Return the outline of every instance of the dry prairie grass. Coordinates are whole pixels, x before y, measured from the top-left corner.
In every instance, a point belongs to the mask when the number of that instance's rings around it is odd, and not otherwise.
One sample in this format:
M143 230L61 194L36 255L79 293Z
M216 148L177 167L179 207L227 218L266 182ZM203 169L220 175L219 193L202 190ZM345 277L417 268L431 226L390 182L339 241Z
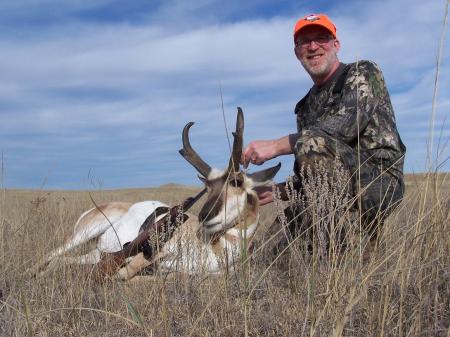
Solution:
M60 244L82 211L93 205L88 192L2 190L0 200L0 291L0 336L280 336L450 336L450 286L449 183L446 175L407 176L407 194L401 205L389 218L380 235L379 244L373 249L370 259L363 261L362 256L367 243L361 233L355 232L350 244L343 254L332 254L325 258L316 251L305 253L300 240L295 241L277 263L270 265L259 254L238 266L236 271L217 277L174 275L170 277L157 274L153 278L129 283L111 282L99 284L90 279L89 267L64 266L56 272L43 278L28 279L23 272L45 254ZM194 194L200 188L167 185L159 188L92 192L92 198L98 203L115 200L132 201L157 199L173 205ZM262 208L261 229L272 223L279 211L274 205ZM264 238L265 230L260 230L257 235ZM201 201L192 210L198 212Z

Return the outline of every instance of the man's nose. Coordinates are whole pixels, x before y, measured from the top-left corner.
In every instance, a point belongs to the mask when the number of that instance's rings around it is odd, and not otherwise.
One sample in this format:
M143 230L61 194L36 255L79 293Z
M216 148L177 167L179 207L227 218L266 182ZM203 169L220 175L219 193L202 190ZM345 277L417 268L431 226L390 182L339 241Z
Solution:
M311 40L308 47L309 50L315 50L319 48L320 46L315 40Z

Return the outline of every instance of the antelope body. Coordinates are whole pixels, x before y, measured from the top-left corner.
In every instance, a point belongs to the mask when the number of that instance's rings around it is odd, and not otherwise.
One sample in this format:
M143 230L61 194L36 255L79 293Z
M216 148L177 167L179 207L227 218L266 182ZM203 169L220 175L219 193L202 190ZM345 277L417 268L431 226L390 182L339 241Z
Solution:
M183 130L183 148L179 153L200 173L199 177L207 187L207 198L197 217L188 213L188 220L176 229L173 235L150 262L141 253L135 256L117 273L116 278L129 279L145 267L154 263L159 269L169 272L177 271L192 274L204 273L217 275L224 267L233 268L234 262L239 260L240 255L247 247L257 228L259 209L258 196L254 190L256 186L270 182L282 164L249 175L240 170L239 164L242 152L244 120L242 110L238 108L236 130L234 134L233 150L227 170L221 171L213 169L192 149L189 139L189 129L195 123L189 122ZM124 244L133 240L137 235L140 227L148 216L158 207L168 207L159 201L144 201L135 204L112 202L90 210L82 214L75 225L73 235L67 239L64 245L48 254L43 263L37 269L41 269L46 266L47 270L54 268L58 262L79 263L89 263L94 264L99 262L101 252L115 252L121 250ZM97 239L96 249L85 255L76 257L62 257L63 254L92 239Z

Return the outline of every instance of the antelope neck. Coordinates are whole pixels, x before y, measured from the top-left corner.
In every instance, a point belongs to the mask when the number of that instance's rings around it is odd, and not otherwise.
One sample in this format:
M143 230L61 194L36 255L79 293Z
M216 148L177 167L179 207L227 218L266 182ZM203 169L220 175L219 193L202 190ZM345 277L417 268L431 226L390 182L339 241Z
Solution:
M250 216L246 217L246 221L240 222L231 228L217 232L211 235L211 240L212 244L218 243L221 238L231 243L238 242L244 237L248 240L250 240L255 232L259 219L259 213L255 218Z

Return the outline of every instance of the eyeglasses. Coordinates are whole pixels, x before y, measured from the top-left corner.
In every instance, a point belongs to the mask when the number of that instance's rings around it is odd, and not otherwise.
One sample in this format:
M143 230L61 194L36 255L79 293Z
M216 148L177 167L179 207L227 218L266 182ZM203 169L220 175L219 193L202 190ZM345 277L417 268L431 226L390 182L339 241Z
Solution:
M298 48L306 48L310 46L311 42L315 41L314 42L319 45L322 46L326 44L331 40L333 40L333 37L329 35L321 35L311 39L298 39L295 44L295 47Z

